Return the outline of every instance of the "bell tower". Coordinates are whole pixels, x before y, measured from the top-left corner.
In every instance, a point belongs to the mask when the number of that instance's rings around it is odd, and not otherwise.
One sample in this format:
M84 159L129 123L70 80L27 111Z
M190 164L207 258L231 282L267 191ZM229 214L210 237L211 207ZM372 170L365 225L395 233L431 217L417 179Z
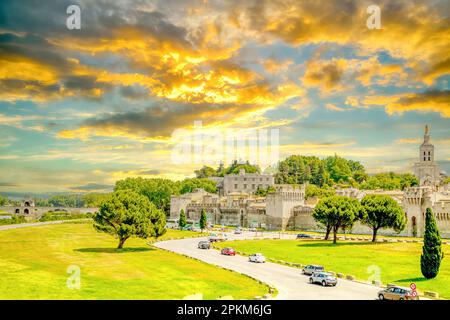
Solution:
M434 145L430 141L430 130L427 124L425 127L423 143L419 146L419 162L415 163L414 168L414 172L416 176L419 180L420 186L438 186L440 179L439 172L439 168L437 164L434 160Z
M427 124L425 127L424 140L420 147L420 152L419 156L420 162L431 163L435 162L434 161L434 145L430 143L430 141L429 128Z

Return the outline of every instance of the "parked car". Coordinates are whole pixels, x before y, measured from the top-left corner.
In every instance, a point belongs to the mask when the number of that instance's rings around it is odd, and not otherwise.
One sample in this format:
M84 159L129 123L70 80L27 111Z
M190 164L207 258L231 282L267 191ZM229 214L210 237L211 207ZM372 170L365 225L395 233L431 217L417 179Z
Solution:
M379 292L378 293L378 298L381 300L419 300L419 296L415 293L409 288L402 287L396 286L391 286Z
M336 286L337 282L337 278L331 273L323 272L315 272L310 276L309 280L311 284L315 283L319 283L323 286L327 286L331 285L332 286Z
M251 232L255 232L258 230L255 228L250 228L249 231Z
M242 234L242 230L240 228L236 228L234 232L234 234Z
M250 262L261 263L265 263L265 257L260 253L254 253L249 256L249 260Z
M210 241L200 241L198 244L198 248L201 249L210 249L211 246Z
M316 272L322 272L324 271L324 267L319 265L307 265L302 269L302 273L306 275L311 275Z
M228 239L226 234L224 233L220 234L219 234L217 238L218 241L226 241Z
M190 225L183 227L183 229L181 230L188 231L193 231L193 226L191 225Z
M230 255L234 256L236 253L234 249L229 247L224 247L226 248L222 248L221 253L223 255Z
M296 238L298 239L305 238L312 238L312 236L308 234L297 234Z

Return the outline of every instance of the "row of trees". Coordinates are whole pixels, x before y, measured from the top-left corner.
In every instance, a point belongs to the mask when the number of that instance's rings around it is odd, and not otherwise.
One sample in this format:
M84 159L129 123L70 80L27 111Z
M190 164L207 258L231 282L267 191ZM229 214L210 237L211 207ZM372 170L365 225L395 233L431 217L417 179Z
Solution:
M372 229L373 233L372 241L375 242L378 231L382 228L391 228L398 232L402 231L406 224L406 218L404 213L400 206L395 200L388 196L382 195L367 195L360 202L356 199L343 196L332 196L324 198L317 204L313 211L313 218L327 229L325 239L328 239L331 232L333 232L333 243L337 243L337 234L339 229L346 230L350 230L356 221L359 221Z
M199 178L185 179L181 181L172 181L174 180L156 178L150 179L145 179L140 177L138 178L127 178L123 180L117 181L114 189L115 191L122 190L132 190L147 197L151 202L168 214L170 209L170 199L171 195L177 195L191 192L196 188L202 188L209 192L213 193L217 192L216 185L214 181L204 178Z
M240 163L235 159L230 166L226 167L222 164L219 165L217 169L207 166L203 166L201 169L193 171L195 172L197 178L221 177L227 174L238 174L240 169L244 169L248 173L261 173L259 166L250 164L248 161L244 163Z
M180 230L183 230L187 225L187 218L185 213L183 209L181 209L179 218L178 222L178 226ZM207 217L206 213L204 209L203 210L202 208L199 222L199 226L201 230L201 232L206 229L207 225Z
M409 173L404 174L388 173L382 173L371 176L367 174L363 165L359 162L345 159L336 155L321 159L314 156L291 155L279 163L277 172L275 176L276 183L298 184L309 183L321 187L327 187L337 185L357 187L361 189L382 189L386 190L403 189L407 187L418 185L418 181L416 177Z

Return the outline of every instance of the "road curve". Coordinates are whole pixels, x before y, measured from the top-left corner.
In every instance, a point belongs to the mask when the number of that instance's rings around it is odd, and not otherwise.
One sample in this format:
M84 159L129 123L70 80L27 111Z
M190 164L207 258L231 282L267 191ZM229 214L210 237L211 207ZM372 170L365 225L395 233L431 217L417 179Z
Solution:
M310 284L307 276L301 274L300 270L296 268L268 262L261 264L257 264L249 262L247 257L237 255L235 256L227 256L221 255L219 251L214 249L206 250L197 248L198 242L207 238L186 238L186 239L163 241L153 244L157 247L188 256L250 276L276 288L279 293L275 299L288 300L373 300L377 298L377 292L381 290L380 288L372 285L355 282L342 279L338 279L338 283L336 287L323 287L317 284ZM229 240L246 238L247 239L253 237L253 234L248 233L244 235L235 235L229 236ZM272 234L273 237L277 237L277 234Z

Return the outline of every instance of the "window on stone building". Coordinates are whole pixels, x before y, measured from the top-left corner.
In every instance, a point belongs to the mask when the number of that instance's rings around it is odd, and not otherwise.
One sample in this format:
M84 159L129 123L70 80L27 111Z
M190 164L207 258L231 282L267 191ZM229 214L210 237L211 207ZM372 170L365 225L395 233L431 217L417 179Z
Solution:
M234 189L237 189L238 187L238 185L236 183L234 186Z
M247 187L247 184L244 184L244 189L248 188Z
M430 151L428 151L428 155L431 155Z
M423 160L426 161L426 157L424 157Z
M428 157L428 161L430 161L430 157Z

